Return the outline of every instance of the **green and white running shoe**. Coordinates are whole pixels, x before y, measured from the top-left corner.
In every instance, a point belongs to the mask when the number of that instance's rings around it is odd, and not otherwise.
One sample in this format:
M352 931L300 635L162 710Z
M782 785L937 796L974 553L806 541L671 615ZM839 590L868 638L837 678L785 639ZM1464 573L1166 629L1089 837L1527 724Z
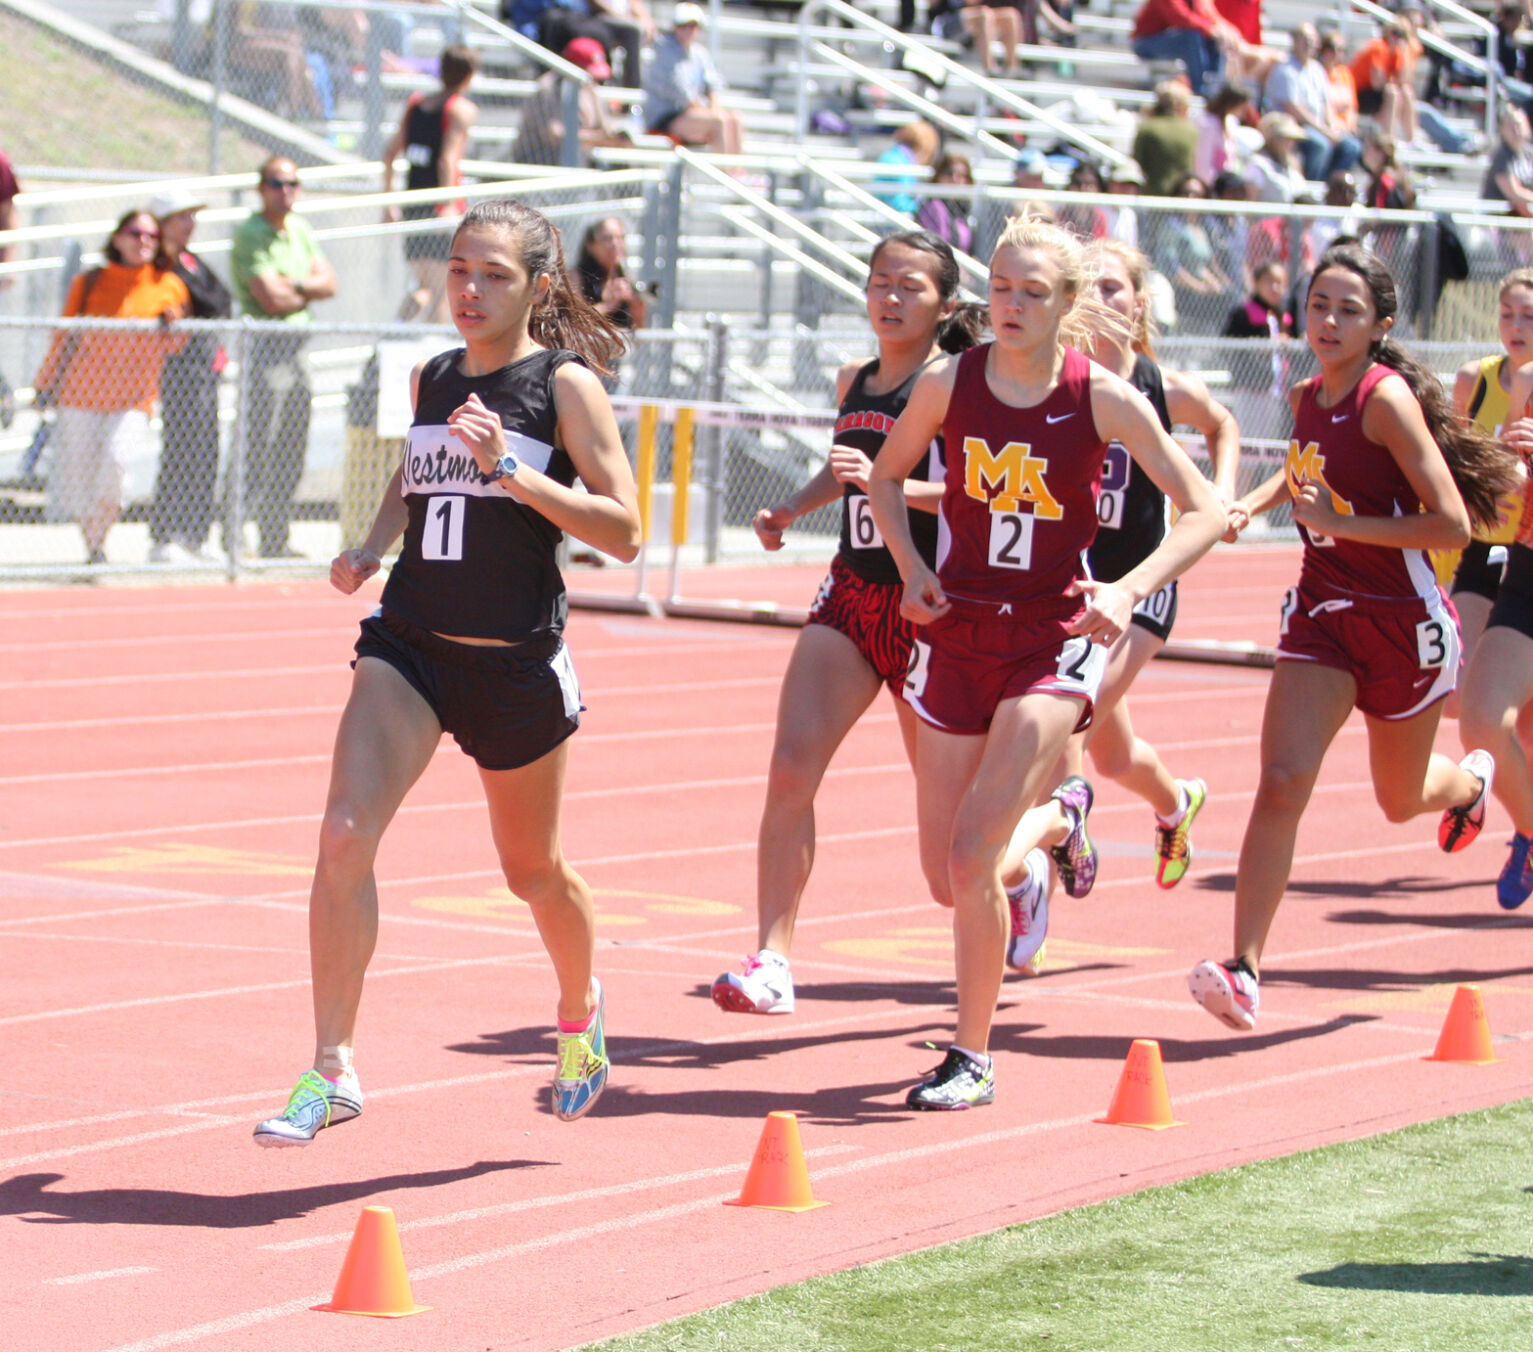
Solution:
M322 1129L351 1120L360 1115L363 1107L363 1094L355 1070L349 1070L336 1081L332 1081L311 1068L300 1077L282 1114L258 1123L253 1132L256 1144L265 1147L306 1146Z
M587 1030L579 1033L558 1032L559 1065L554 1083L553 1105L556 1116L565 1121L575 1120L589 1111L605 1088L610 1063L605 1051L604 1018L605 995L598 980L596 1012Z
M1180 822L1173 827L1158 819L1155 830L1155 849L1157 860L1156 884L1163 889L1173 888L1185 875L1192 859L1191 831L1194 820L1206 801L1207 790L1203 780L1196 779L1177 781L1180 792L1186 792L1188 806Z

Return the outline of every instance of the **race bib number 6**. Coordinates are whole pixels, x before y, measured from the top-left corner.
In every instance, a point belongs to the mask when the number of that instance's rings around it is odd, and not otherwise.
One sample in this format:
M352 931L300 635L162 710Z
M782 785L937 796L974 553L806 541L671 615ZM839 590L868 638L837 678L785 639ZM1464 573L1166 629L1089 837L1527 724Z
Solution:
M850 537L853 548L868 549L883 548L884 541L872 511L870 500L865 495L853 495L848 500Z

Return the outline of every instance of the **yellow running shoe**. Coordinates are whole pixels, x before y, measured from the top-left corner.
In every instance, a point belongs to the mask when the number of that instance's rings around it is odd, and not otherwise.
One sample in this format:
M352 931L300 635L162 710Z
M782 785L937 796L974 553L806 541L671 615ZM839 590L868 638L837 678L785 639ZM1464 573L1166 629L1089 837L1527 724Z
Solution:
M1178 790L1187 794L1188 806L1180 822L1175 826L1168 826L1157 819L1155 849L1158 862L1156 880L1159 887L1168 890L1181 881L1191 863L1192 849L1190 834L1194 819L1206 800L1207 792L1205 783L1199 778L1186 781L1178 781Z

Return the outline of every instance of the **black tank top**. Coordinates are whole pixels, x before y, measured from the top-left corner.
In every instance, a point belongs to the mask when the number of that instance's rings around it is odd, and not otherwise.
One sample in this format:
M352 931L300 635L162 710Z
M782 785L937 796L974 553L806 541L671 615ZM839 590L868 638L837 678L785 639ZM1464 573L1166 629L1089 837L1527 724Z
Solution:
M573 485L574 468L566 452L554 445L557 423L553 386L556 369L581 357L566 350L541 350L489 374L470 378L459 371L463 348L432 357L421 372L415 417L405 445L401 490L409 512L401 554L381 597L384 609L437 634L516 642L561 632L568 612L565 591L555 554L563 533L537 511L513 499L501 485L487 481L470 452L446 427L447 417L473 393L502 420L508 447L524 462L565 486Z
M887 436L904 409L920 368L890 393L876 395L866 391L866 381L876 373L880 362L876 358L858 370L840 406L833 441L853 447L875 461ZM855 575L871 583L900 584L900 573L876 526L866 493L850 482L844 486L839 556ZM936 514L911 509L908 514L913 542L926 564L934 566L938 528ZM924 460L918 463L909 477L918 481L941 482L944 474L942 439L934 438Z
M406 143L404 154L408 162L407 189L414 190L450 186L442 182L440 162L449 105L458 94L448 96L439 103L434 98L414 101L409 105L406 115ZM429 210L438 211L441 207L434 204Z
M1144 560L1160 545L1170 525L1166 497L1134 462L1120 442L1110 442L1104 462L1098 508L1099 529L1087 555L1093 578L1105 581L1117 581ZM1167 433L1172 426L1165 395L1163 375L1156 362L1140 353L1128 381L1148 398Z

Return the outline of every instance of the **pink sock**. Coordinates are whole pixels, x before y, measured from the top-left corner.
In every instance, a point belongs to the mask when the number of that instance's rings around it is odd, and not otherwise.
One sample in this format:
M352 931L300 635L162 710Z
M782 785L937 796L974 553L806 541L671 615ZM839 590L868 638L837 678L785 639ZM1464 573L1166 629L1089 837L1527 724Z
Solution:
M557 1019L558 1031L566 1034L587 1032L594 1022L597 1010L593 1010L584 1020L572 1022L561 1018Z

